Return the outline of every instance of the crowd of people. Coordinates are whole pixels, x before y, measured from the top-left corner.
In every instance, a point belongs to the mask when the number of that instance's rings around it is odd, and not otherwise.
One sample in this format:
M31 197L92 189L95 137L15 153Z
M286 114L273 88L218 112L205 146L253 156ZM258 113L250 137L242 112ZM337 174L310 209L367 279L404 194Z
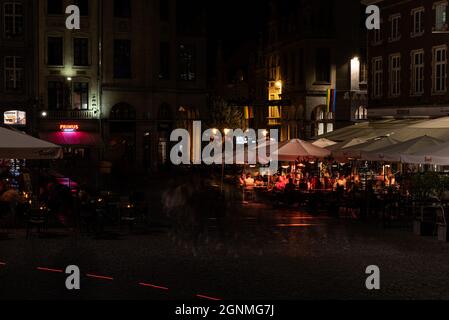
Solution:
M339 199L345 196L359 196L362 191L367 189L374 194L378 194L392 188L399 191L399 185L397 182L397 175L388 167L378 171L374 170L370 175L360 173L352 167L343 167L343 168L332 166L332 170L328 170L329 167L323 166L320 171L315 167L306 168L304 165L290 168L290 172L279 172L272 176L262 175L259 173L243 172L240 177L238 183L243 190L244 201L249 198L245 195L249 193L250 198L256 199L258 193L254 196L254 190L262 189L265 192L277 194L287 194L292 198L298 197L298 193L307 193L312 194L316 193L331 192Z
M258 173L254 174L250 173L242 173L239 179L239 185L244 188L263 187L270 191L300 190L301 191L326 190L336 190L339 188L347 189L349 181L361 182L355 177L351 177L340 174L337 173L336 177L332 178L328 176L320 177L315 176L308 173L302 174L297 173L283 174L278 174L271 176L263 176Z

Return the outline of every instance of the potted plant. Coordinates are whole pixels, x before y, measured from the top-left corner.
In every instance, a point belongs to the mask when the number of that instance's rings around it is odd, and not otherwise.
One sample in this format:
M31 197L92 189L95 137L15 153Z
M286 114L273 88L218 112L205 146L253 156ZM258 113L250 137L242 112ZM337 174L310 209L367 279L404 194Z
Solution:
M446 217L444 206L440 206L442 207L437 211L437 236L439 241L449 242L449 229ZM441 201L445 202L449 201L449 176L445 175L440 177L438 188L438 196Z
M429 217L425 209L427 207L438 202L437 194L441 187L440 177L437 173L431 172L425 172L427 173L414 175L411 179L411 190L410 190L416 205L415 210L415 217L413 223L413 230L414 234L422 236L430 236L434 235L436 220Z

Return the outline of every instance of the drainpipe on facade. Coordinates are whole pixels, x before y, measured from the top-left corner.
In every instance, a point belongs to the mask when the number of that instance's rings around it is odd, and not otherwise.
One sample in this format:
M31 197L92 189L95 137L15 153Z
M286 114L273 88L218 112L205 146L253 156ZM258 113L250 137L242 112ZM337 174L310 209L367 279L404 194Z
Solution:
M103 110L102 101L102 70L103 52L102 48L103 40L103 0L98 0L98 8L97 12L98 16L97 22L98 34L98 55L97 78L97 87L98 101L97 103L99 116L99 131L102 143L102 145L99 149L99 166L103 162L104 158L104 136L102 118L102 108ZM97 169L97 188L103 183L100 178L102 168ZM105 187L102 184L101 187Z

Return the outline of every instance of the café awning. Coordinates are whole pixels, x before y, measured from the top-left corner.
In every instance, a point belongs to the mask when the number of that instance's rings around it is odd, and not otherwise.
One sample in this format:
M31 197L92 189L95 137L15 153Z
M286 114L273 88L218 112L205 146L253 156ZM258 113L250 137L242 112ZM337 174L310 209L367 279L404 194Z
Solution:
M75 132L53 132L41 133L40 136L42 139L62 146L102 146L103 142L99 134L86 132L77 131Z
M325 138L322 138L312 143L314 145L322 148L326 148L334 145L338 143Z
M378 138L367 141L367 142L351 146L350 147L334 151L332 155L336 158L353 159L361 159L363 153L368 152L372 152L377 150L395 145L400 142L391 137L381 137L383 138Z
M401 141L405 141L425 136L431 137L445 141L449 141L449 117L440 117L442 118L433 119L419 122L419 123L412 124L395 132L394 137Z
M299 160L320 159L328 157L331 153L329 150L322 148L316 146L311 143L298 139L293 139L280 144L278 150L274 153L278 158L279 161L294 161Z
M387 147L369 152L362 152L362 160L375 161L397 162L401 162L401 155L408 155L413 154L427 148L440 145L444 142L442 140L427 136L422 136L410 140Z
M401 130L411 126L426 122L426 120L420 119L403 119L399 120L393 119L385 119L387 120L382 120L359 123L354 125L339 129L324 135L316 136L315 139L325 138L337 142L347 141L356 138L360 138L368 140L384 136L395 136L396 140L400 140L402 141L407 140L407 138L399 139L395 135Z
M449 166L449 142L446 143L430 146L422 150L416 152L412 154L401 154L401 161L405 163L416 164L438 165L443 166Z
M21 132L0 127L0 159L26 159L33 160L56 159L62 158L63 154L61 147L52 143L35 138Z
M332 152L333 152L358 145L363 144L367 142L367 140L362 138L351 138L353 139L346 140L330 146L326 148Z
M441 117L434 119L403 119L399 120L391 119L366 122L339 129L327 134L315 137L314 139L318 139L325 138L336 142L346 141L355 138L361 138L367 140L381 137L390 136L399 141L403 142L424 136L428 136L445 141L449 141L449 117Z

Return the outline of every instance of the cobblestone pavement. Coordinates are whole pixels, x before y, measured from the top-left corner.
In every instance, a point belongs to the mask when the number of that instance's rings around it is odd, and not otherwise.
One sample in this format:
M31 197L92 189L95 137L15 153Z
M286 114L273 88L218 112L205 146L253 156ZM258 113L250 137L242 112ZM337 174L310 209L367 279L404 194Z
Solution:
M417 237L408 229L385 229L375 224L320 216L314 217L298 210L273 209L250 205L240 208L235 214L230 227L226 226L223 235L219 236L219 224L212 217L208 221L208 232L200 237L195 246L189 238L176 236L170 228L154 227L147 230L111 230L99 239L62 230L53 230L45 236L26 240L23 230L12 231L8 239L0 240L0 299L199 299L203 296L228 300L243 299L449 299L449 244L439 242L434 238ZM82 274L81 291L71 292L65 289L65 276L61 271L70 264L79 265ZM368 265L378 265L381 271L381 291L368 291L365 287L365 270Z

